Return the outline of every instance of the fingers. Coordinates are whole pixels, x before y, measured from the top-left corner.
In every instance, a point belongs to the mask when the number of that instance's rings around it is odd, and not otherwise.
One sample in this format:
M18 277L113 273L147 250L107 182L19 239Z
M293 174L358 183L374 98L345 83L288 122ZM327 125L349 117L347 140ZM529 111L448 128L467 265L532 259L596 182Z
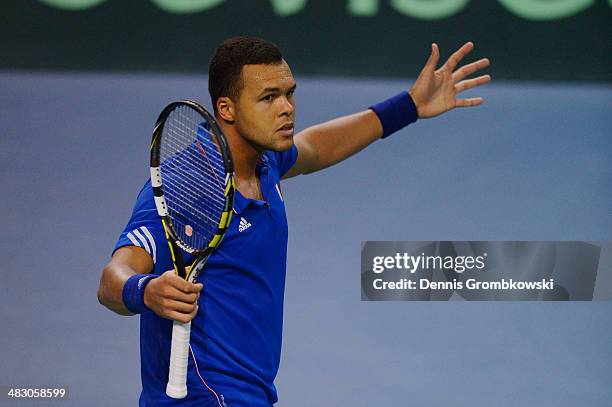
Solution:
M467 54L473 50L474 46L473 42L467 42L461 47L451 55L442 68L443 68L449 72L453 72L457 65Z
M187 314L193 313L197 308L197 303L188 303L180 301L172 300L165 300L163 303L164 308L169 312L175 312Z
M484 104L484 99L481 97L474 97L476 98L457 99L456 102L455 106L458 107L469 107L481 105L483 102Z
M173 274L172 277L165 281L165 287L163 287L163 293L164 297L184 302L193 303L199 298L200 292L204 285L200 283L194 283L188 282L180 278Z
M187 322L191 320L196 316L198 308L197 299L194 301L190 301L176 300L170 297L159 297L153 309L155 313L162 317L183 322Z
M194 283L188 282L183 279L179 277L171 270L170 270L162 274L161 279L164 280L164 284L168 285L176 289L185 293L199 293L203 286L201 283Z
M197 304L203 285L200 283L194 283L188 282L176 276L173 270L171 270L152 280L145 288L145 304L158 315L165 318L176 320L182 322L187 322L193 319L197 313Z
M198 308L197 300L199 297L199 293L194 301L187 301L183 299L172 299L172 297L161 298L159 299L158 314L163 317L183 322L187 322L192 320L196 316ZM186 293L181 295L187 295Z
M490 65L490 61L486 58L483 58L479 60L471 63L462 67L453 73L453 78L454 82L460 81L466 77L477 71L487 67Z
M193 283L189 282L188 284L187 282L187 286L184 286L184 291L188 293L192 293L199 294L203 287L203 284L201 283Z
M491 79L490 75L483 75L476 78L471 79L462 81L456 84L455 85L455 89L457 93L488 83Z
M430 70L434 71L438 63L440 55L439 53L439 49L436 43L432 43L432 46L431 53L423 69L423 71Z
M165 298L188 303L195 303L199 299L200 295L199 293L185 293L181 291L174 288L167 288L163 293Z
M196 308L193 312L189 313L184 313L173 311L168 312L167 315L163 315L163 317L169 319L178 321L184 323L186 323L194 319L197 313L197 306Z

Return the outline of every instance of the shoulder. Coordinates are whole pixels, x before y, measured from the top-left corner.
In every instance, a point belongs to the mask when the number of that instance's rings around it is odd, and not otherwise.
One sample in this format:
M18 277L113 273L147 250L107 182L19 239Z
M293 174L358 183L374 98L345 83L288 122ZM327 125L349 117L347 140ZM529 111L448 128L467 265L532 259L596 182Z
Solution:
M298 151L295 143L291 148L285 151L280 152L276 151L266 151L262 157L262 159L267 161L268 164L278 169L279 175L281 177L288 172L290 168L294 165L297 159Z
M151 184L149 179L144 185L139 192L129 220L121 234L112 253L124 246L137 246L143 248L151 255L155 264L158 250L165 240L164 230L156 209Z

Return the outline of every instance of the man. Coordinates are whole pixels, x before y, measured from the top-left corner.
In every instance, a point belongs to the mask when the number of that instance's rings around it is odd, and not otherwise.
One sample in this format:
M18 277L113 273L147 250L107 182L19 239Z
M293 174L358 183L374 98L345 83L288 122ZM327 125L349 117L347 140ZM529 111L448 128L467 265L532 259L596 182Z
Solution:
M188 283L175 276L163 230L154 205L150 182L146 183L139 195L130 220L120 238L110 261L103 270L98 295L99 301L113 311L123 315L141 314L141 371L143 388L140 399L140 406L192 405L203 406L270 406L278 400L273 382L279 366L280 356L287 241L287 224L280 184L281 179L317 171L344 160L378 139L386 137L419 118L433 117L454 108L481 105L483 98L457 99L457 93L491 81L487 74L470 80L464 78L489 65L488 59L482 59L455 70L461 59L473 49L473 43L466 43L438 70L439 50L434 43L428 61L411 89L360 112L308 128L294 136L295 109L294 96L296 85L290 69L275 45L257 38L240 37L227 40L218 47L211 61L209 73L209 88L215 115L228 139L234 160L237 190L232 221L222 243L211 257L196 283ZM188 374L188 396L180 401L165 396L169 360L172 320L192 321Z

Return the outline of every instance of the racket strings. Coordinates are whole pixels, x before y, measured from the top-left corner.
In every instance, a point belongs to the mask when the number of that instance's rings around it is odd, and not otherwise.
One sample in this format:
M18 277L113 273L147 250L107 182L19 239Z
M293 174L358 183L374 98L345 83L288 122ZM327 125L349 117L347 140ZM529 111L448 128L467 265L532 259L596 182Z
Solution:
M225 169L223 157L215 140L215 135L208 131L203 124L204 119L195 110L182 106L172 111L166 120L162 135L160 151L162 186L175 232L180 240L198 251L204 249L217 231L219 222L225 207L224 186L219 180L225 179Z
M201 182L205 177L190 177L185 175L194 172L184 167L177 173L174 169L168 168L164 170L170 174L174 172L171 176L165 177L164 183L165 187L164 193L173 222L174 228L180 239L197 249L203 248L215 232L218 225L219 218L225 204L210 193L205 189L196 189L194 185ZM176 179L183 179L177 183ZM222 194L220 190L216 194Z
M194 183L203 182L210 191L218 187L223 188L217 184L212 183L208 177L196 177L192 175L197 173L201 168L188 161L180 163L180 166L184 166L189 171L185 171L180 175L188 178L189 183ZM175 163L168 161L167 164L166 169L170 171L176 172L180 171L180 167ZM220 204L224 204L224 201L222 197L217 195L210 195L210 198L217 200ZM207 166L206 173L210 172ZM216 176L215 172L212 173ZM209 192L205 190L204 192Z
M219 147L211 140L215 136L204 127L203 123L198 123L198 131L196 141L207 161L212 161L213 163L208 163L210 167L220 167L223 171L224 167L223 157L219 154L214 154L212 155L206 154L206 149L211 149L218 150ZM220 188L224 188L216 172L213 171L214 177ZM177 123L179 128L181 128L186 131L192 131L192 129L182 123ZM174 136L180 136L176 134L176 129L172 128L168 128L168 132L174 132ZM203 148L200 143L204 143L207 148Z
M205 157L208 162L209 160L209 165L211 165L210 161L207 154L206 155L206 151L202 146L200 142L201 141L197 141L198 146L202 152L202 153ZM213 174L215 176L215 180L220 187L221 185L221 183L218 177L214 171Z
M202 133L207 133L209 137L198 137L198 140L207 144L208 147L211 148L218 149L218 146L214 143L213 139L214 135L205 127L203 123L200 122L198 125L198 135ZM185 131L190 132L194 130L183 123L176 123L177 128L180 128ZM223 160L221 155L215 156L214 154L211 158L216 161L215 165L223 165Z
M216 188L220 189L224 189L223 185L217 182L215 186L211 179L219 180L217 173L224 174L224 169L220 154L212 143L208 143L207 149L209 153L205 155L206 162L202 161L201 152L204 148L200 142L203 137L199 137L194 143L189 144L185 149L183 145L178 145L171 139L167 140L171 152L177 151L174 157L164 157L168 166L177 170L184 169L183 174L193 182L198 181L204 181L208 190L204 189L203 192L210 192ZM171 127L168 127L168 132L172 134L175 139L185 136L179 133ZM222 197L217 196L218 202L223 202ZM198 171L205 171L204 177L199 175L203 175ZM211 155L213 157L217 156L217 160L210 159ZM211 137L209 132L206 136ZM211 150L210 146L215 148Z

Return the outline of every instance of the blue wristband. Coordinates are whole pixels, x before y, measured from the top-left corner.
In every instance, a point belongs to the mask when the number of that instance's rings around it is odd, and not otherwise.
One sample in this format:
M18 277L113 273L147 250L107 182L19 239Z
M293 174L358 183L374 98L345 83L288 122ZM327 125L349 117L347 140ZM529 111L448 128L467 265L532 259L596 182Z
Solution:
M144 304L144 294L146 285L154 278L159 277L154 274L134 274L125 282L122 293L123 303L129 311L135 314L139 314L150 309Z
M376 113L383 127L383 139L406 126L414 122L418 119L418 115L416 106L412 98L408 92L404 91L384 101L369 107Z

